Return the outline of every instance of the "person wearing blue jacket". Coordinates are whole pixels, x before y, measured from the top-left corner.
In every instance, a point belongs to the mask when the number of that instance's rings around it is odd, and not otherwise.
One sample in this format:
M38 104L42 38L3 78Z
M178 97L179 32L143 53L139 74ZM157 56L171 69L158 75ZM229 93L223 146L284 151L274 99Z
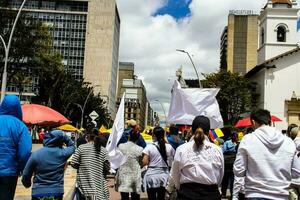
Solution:
M34 173L33 185L32 190L32 199L37 200L47 198L47 199L60 200L63 198L64 190L64 171L66 163L69 157L73 154L75 150L75 146L72 140L60 130L54 130L45 134L44 143L44 147L32 153L32 154L23 172L22 183L27 188L31 186L31 179ZM64 143L67 147L62 147Z
M126 121L127 127L124 131L121 138L120 139L118 143L118 145L124 143L128 142L129 138L129 135L132 130L134 130L138 131L138 139L136 143L139 146L143 148L145 148L147 144L146 143L139 131L139 127L136 122L135 120L131 119Z
M185 143L184 141L179 138L178 133L179 135L179 130L177 126L171 125L173 126L170 126L169 130L169 134L167 138L168 141L174 149L175 150L181 145Z
M23 170L30 155L32 146L32 140L29 132L27 127L22 121L22 112L20 102L18 97L14 95L7 95L4 99L0 106L0 200L13 200L15 192L18 176Z

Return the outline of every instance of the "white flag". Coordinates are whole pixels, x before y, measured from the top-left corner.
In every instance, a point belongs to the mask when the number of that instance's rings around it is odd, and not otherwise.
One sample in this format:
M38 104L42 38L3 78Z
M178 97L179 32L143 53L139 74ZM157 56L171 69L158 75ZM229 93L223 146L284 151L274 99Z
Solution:
M125 107L124 103L125 93L124 93L118 109L116 117L113 125L112 132L109 137L106 148L108 152L111 165L112 168L115 169L119 168L124 162L125 156L117 149L117 145L124 131L124 107Z
M223 121L222 117L220 113L219 106L215 96L219 93L219 89L213 88L186 88L182 89L178 81L175 81L173 87L171 103L168 115L167 121L170 123L191 125L195 117L199 115L203 115L209 118L211 125L211 129L219 128L223 128Z

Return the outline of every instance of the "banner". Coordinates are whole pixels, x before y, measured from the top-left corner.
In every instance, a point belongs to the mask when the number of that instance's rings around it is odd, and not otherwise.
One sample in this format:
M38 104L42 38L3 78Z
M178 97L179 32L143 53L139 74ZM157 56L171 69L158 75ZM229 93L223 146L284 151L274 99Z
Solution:
M124 93L118 110L117 113L112 129L112 132L109 137L106 148L108 152L111 165L111 168L116 169L118 168L125 162L126 158L117 148L117 145L124 131L124 107L125 107L124 103L125 93Z
M219 89L213 88L186 88L182 89L178 81L175 81L173 86L171 103L167 119L168 123L178 124L182 124L191 125L195 117L200 115L204 115L210 119L211 129L222 128L223 126L223 120L219 110L219 106L215 96L219 93Z

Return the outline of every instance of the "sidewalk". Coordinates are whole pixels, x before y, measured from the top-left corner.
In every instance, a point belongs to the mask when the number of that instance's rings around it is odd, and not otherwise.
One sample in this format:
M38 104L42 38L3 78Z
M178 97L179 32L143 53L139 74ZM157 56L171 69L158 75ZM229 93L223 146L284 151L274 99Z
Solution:
M64 192L65 190L64 200L71 200L70 197L72 190L73 187L75 183L76 177L76 170L74 169L70 166L69 165L65 172L64 181ZM21 178L19 178L16 190L15 198L13 199L18 200L31 200L31 188L27 189L23 186L21 182ZM113 177L109 177L108 180L108 184L110 196L110 200L120 200L120 194L114 190L114 181ZM33 151L34 151L42 147L42 145L40 144L34 144L33 147ZM141 196L141 200L147 200L147 194L142 192Z
M74 169L70 166L69 165L67 169L66 169L64 181L64 192L65 190L64 200L70 200L71 192L72 194L72 189L75 183L76 177L76 170ZM31 188L27 189L22 185L21 180L20 178L19 178L15 196L14 200L31 200ZM114 190L114 181L113 177L109 177L111 178L108 178L108 184L110 196L110 200L120 200L120 194ZM145 200L147 199L147 195L148 194L144 193L141 196L141 200Z

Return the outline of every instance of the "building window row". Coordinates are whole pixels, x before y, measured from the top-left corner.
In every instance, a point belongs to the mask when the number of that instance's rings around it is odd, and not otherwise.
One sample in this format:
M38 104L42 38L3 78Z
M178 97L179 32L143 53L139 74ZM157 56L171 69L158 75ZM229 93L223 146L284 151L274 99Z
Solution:
M49 10L66 11L70 11L87 12L88 10L88 2L72 1L56 1L38 0L28 0L24 7L27 9L34 9ZM13 0L10 2L10 6L11 6L14 8L18 8L21 6L22 2L21 0Z

